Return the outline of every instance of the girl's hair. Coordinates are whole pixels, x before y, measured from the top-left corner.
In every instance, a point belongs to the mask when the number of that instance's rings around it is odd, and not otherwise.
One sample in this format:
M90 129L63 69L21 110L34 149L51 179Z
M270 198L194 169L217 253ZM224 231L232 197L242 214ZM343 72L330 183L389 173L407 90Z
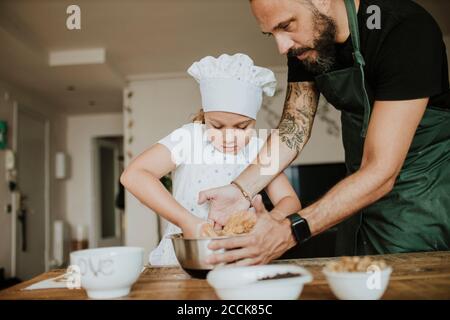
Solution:
M204 112L203 109L201 109L197 112L198 113L194 115L192 119L192 122L198 122L204 124L205 122Z

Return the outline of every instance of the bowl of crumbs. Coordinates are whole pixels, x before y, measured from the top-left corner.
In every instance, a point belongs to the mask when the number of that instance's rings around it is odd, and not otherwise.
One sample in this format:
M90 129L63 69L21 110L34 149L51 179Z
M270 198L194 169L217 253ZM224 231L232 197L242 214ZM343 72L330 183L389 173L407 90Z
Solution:
M382 297L388 285L391 273L393 269L387 265L384 260L365 256L367 257L341 257L339 260L328 263L323 270L330 288L337 298L343 300L377 300Z
M299 298L303 289L305 283L311 282L313 278L310 272L300 266L289 264L270 264L272 265L249 266L245 267L223 266L218 267L208 273L207 278L208 283L214 288L216 293L220 299L227 300L294 300Z
M216 266L205 263L205 259L211 254L224 252L224 250L218 250L214 251L208 248L211 241L218 239L223 239L245 235L251 231L256 222L256 214L251 211L243 211L232 214L223 229L215 231L211 224L205 223L201 231L201 236L195 239L191 238L185 238L182 233L169 235L168 238L171 239L178 262L185 272L195 278L206 278L207 273Z

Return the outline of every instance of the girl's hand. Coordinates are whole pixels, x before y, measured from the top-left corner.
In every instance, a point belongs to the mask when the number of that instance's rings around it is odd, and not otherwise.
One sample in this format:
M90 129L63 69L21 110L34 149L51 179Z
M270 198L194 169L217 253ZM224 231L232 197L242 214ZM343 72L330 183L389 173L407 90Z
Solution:
M225 186L202 191L199 194L199 199L198 203L202 204L208 201L210 202L210 210L208 218L215 222L214 228L218 230L222 229L228 221L229 217L236 212L249 210L251 204L245 198L239 189L234 184L230 184Z
M181 226L180 226L183 232L183 237L186 238L190 238L195 239L203 237L207 234L205 234L211 227L211 225L206 221L200 218L193 216L186 222L186 223Z

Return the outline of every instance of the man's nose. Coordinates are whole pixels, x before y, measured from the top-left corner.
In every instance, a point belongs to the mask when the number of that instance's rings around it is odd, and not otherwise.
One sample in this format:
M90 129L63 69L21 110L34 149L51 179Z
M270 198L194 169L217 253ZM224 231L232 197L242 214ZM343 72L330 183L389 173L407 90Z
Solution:
M293 47L294 43L289 37L281 34L277 35L275 35L275 38L279 52L280 54L284 55L288 53L289 49Z

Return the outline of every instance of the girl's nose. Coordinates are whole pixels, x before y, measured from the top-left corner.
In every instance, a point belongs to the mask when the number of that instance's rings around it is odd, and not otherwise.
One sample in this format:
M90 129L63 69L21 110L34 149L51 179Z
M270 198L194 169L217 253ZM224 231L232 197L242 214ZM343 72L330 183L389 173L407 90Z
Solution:
M294 42L291 40L289 36L281 33L279 34L274 35L277 46L280 54L284 55L288 53L289 49L293 47L294 46Z
M230 143L233 142L234 142L236 134L235 136L235 134L233 129L227 129L225 133L225 138L226 142Z

